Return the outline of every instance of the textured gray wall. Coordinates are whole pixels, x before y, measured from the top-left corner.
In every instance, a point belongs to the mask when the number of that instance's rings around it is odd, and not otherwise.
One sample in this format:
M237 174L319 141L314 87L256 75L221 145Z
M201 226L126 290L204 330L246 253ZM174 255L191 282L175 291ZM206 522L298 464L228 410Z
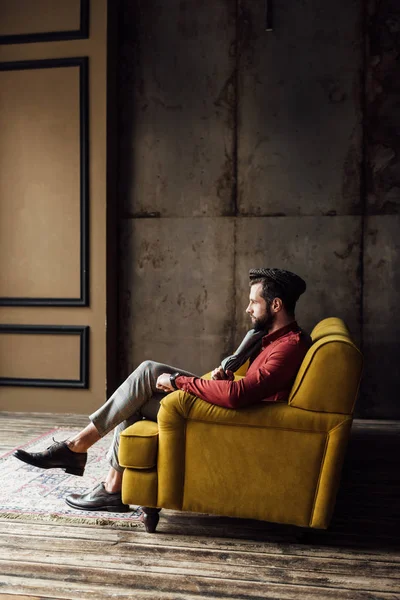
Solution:
M363 393L358 406L359 416L399 418L400 410L394 396L398 389L397 366L393 364L400 324L393 323L400 277L396 261L398 222L400 186L399 147L399 90L387 82L389 70L399 69L396 55L383 56L381 28L389 27L398 44L400 26L393 16L396 9L387 2L385 17L374 12L365 19L362 0L275 1L273 33L264 31L264 2L251 0L171 0L167 1L123 0L121 4L120 63L120 344L121 378L144 359L160 360L201 373L218 365L221 358L235 346L250 325L244 312L248 294L247 272L250 267L277 266L293 270L305 278L309 288L298 304L297 319L309 331L322 317L342 316L365 353L366 365ZM376 41L365 71L365 23L369 24L369 39ZM364 78L368 83L368 96L364 95ZM397 126L397 136L390 132L393 124Z
M399 260L400 242L400 3L396 0L381 0L371 4L367 22L368 27L367 34L368 42L365 113L365 178L366 182L363 290L363 326L364 350L366 365L362 391L362 405L366 415L400 419L399 391L400 387L400 321L399 317L400 295L400 264Z

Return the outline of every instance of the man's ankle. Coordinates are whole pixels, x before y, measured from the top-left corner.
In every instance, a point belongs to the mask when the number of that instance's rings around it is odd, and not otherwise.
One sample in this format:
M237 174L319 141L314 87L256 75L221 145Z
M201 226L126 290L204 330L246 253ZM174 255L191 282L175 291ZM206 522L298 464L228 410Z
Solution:
M73 440L67 440L66 443L68 447L72 452L79 453L84 453L87 451L79 444L80 443Z
M107 493L116 493L121 492L121 486L120 484L116 484L108 483L107 481L103 484Z

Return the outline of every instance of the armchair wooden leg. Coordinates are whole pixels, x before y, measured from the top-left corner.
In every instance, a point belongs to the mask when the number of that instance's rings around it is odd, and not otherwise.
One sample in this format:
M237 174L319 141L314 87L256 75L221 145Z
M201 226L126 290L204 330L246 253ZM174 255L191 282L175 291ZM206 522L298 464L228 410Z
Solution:
M142 507L144 515L143 521L145 525L145 528L148 533L154 533L156 529L157 525L159 521L159 514L161 509L157 508L147 507Z

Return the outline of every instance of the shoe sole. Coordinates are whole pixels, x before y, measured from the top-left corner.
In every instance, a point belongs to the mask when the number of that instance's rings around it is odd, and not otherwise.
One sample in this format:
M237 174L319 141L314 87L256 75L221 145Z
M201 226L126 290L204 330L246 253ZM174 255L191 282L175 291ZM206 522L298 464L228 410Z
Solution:
M131 508L127 505L123 505L119 507L117 506L113 506L105 505L92 507L86 506L80 506L73 503L65 499L66 504L73 508L78 510L91 511L97 511L112 512L123 513L130 512Z
M33 461L26 460L26 458L24 457L19 456L14 453L13 456L22 462L31 466L45 470L47 470L57 468L62 469L68 474L70 474L78 476L83 476L84 474L84 468L78 468L68 467L58 466L60 467L54 466L48 467L39 465L34 463Z

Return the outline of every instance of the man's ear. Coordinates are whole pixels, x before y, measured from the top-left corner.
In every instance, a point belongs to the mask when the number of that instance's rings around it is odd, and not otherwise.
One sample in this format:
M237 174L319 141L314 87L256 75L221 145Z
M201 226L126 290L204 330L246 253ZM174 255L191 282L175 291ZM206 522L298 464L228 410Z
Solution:
M279 298L274 298L271 305L271 309L276 313L280 312L282 310L283 306L282 300Z

